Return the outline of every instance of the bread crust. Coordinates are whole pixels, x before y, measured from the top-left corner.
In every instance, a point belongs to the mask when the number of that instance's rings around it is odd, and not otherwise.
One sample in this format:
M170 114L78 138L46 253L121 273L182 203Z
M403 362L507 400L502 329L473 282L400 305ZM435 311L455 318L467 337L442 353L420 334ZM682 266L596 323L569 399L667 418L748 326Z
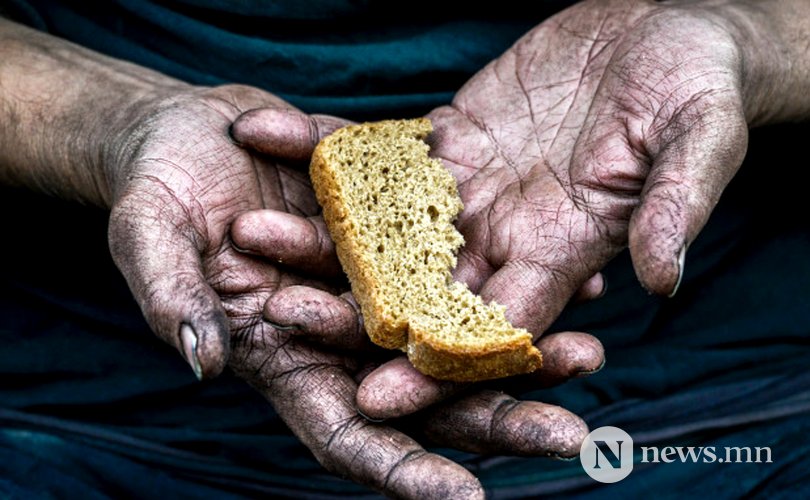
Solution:
M438 379L460 382L472 382L506 377L514 375L533 372L542 366L542 356L540 351L532 345L531 335L499 344L496 349L468 351L449 350L446 345L434 341L428 333L412 325L408 332L410 340L407 349L409 360L420 372Z
M310 175L316 194L317 200L323 209L324 220L335 244L337 254L340 262L349 279L353 294L361 309L366 330L373 343L385 348L405 350L407 344L408 326L404 321L396 322L386 315L377 296L379 288L377 281L368 270L373 266L351 236L353 229L352 222L343 203L342 188L338 182L336 173L324 156L323 150L329 148L335 139L345 129L341 129L320 142L313 153L310 169Z
M329 162L327 153L341 137L351 136L354 127L382 127L387 121L345 127L320 141L313 154L310 169L310 176L328 229L335 243L338 257L350 281L354 296L360 306L368 335L374 343L386 348L403 350L417 369L423 373L439 379L467 382L497 378L530 372L542 367L542 357L540 351L532 345L531 334L526 333L485 349L471 349L446 344L431 336L431 332L421 329L415 320L396 320L386 313L379 293L380 285L370 271L373 263L355 241L356 227L342 200L346 199L334 168ZM413 120L408 130L417 129L417 138L424 139L433 129L428 118Z

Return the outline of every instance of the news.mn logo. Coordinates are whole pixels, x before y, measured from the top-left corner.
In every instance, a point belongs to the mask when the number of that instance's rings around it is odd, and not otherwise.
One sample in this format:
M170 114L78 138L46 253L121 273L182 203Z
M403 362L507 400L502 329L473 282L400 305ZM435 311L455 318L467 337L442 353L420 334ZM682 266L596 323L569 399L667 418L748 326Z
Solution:
M604 483L615 483L627 477L633 471L633 441L630 435L618 427L605 426L596 429L589 433L581 446L580 453L580 461L586 473L595 480Z

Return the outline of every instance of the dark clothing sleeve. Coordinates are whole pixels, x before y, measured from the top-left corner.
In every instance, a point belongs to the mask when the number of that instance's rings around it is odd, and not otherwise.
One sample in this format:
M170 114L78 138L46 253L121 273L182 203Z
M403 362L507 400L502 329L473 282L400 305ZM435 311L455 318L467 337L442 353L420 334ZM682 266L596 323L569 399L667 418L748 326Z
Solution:
M360 2L340 0L256 2L201 0L145 1L133 0L85 1L20 0L10 2L18 20L100 52L152 68L188 82L206 85L241 83L256 86L276 94L306 111L335 114L354 119L415 116L447 102L468 78L552 12L571 2L550 1L528 8L513 0L506 0L498 10L467 5L458 8L463 17L437 14L428 1L390 2Z

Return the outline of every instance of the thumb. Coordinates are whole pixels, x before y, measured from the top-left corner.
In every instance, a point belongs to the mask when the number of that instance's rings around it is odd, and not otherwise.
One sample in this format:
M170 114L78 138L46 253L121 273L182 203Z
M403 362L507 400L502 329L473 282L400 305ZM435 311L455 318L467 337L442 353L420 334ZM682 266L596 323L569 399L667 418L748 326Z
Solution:
M644 287L654 293L671 296L677 292L683 274L686 250L706 223L725 187L737 171L744 157L747 147L748 129L742 113L739 108L714 105L709 112L692 113L693 119L682 119L690 114L682 112L662 134L673 138L654 145L659 147L651 148L652 166L642 190L640 203L631 216L629 228L629 247L636 274Z
M486 257L466 246L459 251L457 258L457 264L452 273L454 280L464 283L472 292L478 294L483 285L492 275L495 271L494 267L490 264Z
M290 160L308 161L318 141L338 129L353 122L328 115L310 115L294 109L266 108L256 108L248 111L239 116L232 124L230 130L231 137L242 146L263 153Z
M525 328L534 335L535 339L545 331L558 316L574 294L593 272L571 258L546 263L535 260L515 260L506 263L488 279L481 289L480 294L485 303L494 302L505 306L507 319L515 326Z
M491 215L485 211L466 221L465 225L478 228L479 233L467 231L467 246L460 252L454 278L465 283L487 303L494 302L505 307L507 319L515 326L527 329L536 339L548 328L579 289L605 265L612 250L609 245L589 244L588 233L582 231L590 225L584 212L571 210L564 218L554 219L550 225L548 220L539 220L535 214L514 213L512 221L522 222L530 217L535 217L521 230L513 230L490 233ZM511 220L501 226L510 228ZM477 250L484 248L485 257Z
M230 342L228 320L218 295L208 284L204 276L199 249L192 228L176 221L184 221L182 208L161 201L158 196L139 193L124 196L111 212L109 228L109 241L112 257L124 276L148 323L158 336L178 349L190 365L198 379L215 377L224 369L229 353Z

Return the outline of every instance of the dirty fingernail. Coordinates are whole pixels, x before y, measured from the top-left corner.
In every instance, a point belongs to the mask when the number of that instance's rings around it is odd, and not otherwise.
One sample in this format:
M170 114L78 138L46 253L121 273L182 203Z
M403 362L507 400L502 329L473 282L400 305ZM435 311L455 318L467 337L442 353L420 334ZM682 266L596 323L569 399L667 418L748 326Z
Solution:
M227 133L230 140L236 145L241 147L244 145L235 137L234 132L234 123L231 123L228 128Z
M579 454L570 457L566 457L554 452L550 452L546 456L551 459L564 462L571 462L579 458Z
M600 371L604 368L606 361L607 360L603 359L599 366L592 370L580 370L576 373L575 377L583 377L592 375Z
M202 370L196 350L198 341L197 336L193 328L187 324L182 324L181 327L180 333L183 351L187 361L191 366L198 380L202 380Z
M280 331L295 330L302 329L298 326L294 325L284 325L273 322L269 320L265 320L265 322L275 329Z
M257 255L256 252L241 247L234 242L232 240L231 244L234 250L240 253L248 255Z
M685 243L681 248L678 257L678 270L679 272L677 281L672 291L668 296L670 298L674 297L678 290L680 286L683 277L685 260L686 246Z
M358 414L366 420L373 423L381 423L386 421L388 419L384 418L374 418L365 414L363 411L361 411L359 407L355 406L355 409Z

